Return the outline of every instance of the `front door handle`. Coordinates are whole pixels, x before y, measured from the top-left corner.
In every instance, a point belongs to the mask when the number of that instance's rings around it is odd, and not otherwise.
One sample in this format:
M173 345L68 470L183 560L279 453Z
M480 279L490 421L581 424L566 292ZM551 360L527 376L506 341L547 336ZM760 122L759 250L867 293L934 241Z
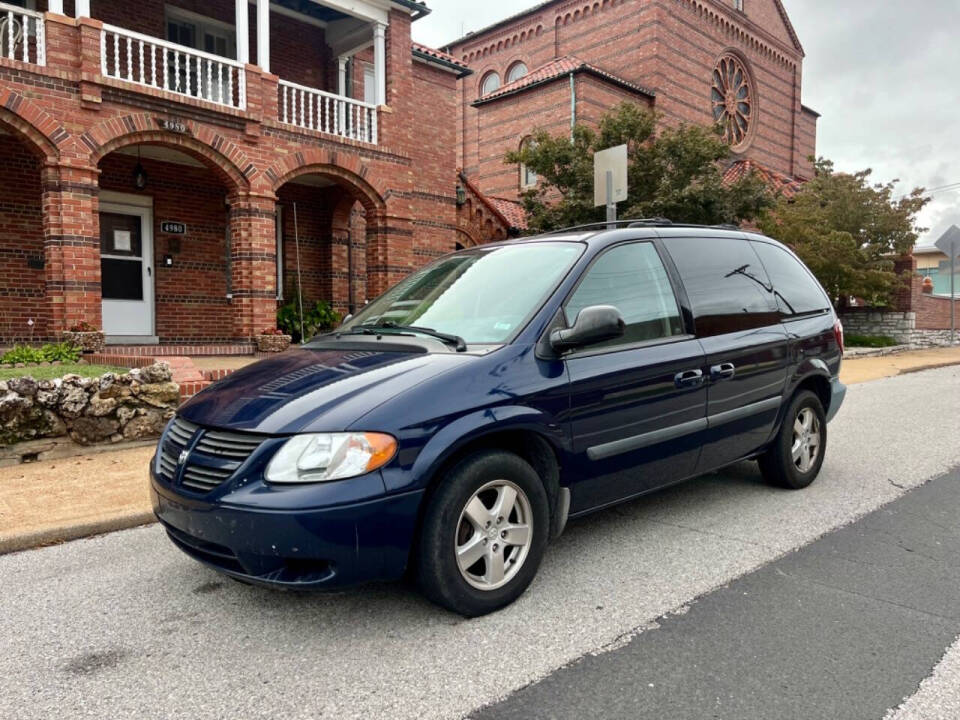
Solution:
M733 379L736 372L734 364L729 363L722 364L711 366L710 371L711 380L718 381Z
M697 370L688 370L676 374L675 379L676 387L682 389L700 387L704 381L704 376L702 370Z

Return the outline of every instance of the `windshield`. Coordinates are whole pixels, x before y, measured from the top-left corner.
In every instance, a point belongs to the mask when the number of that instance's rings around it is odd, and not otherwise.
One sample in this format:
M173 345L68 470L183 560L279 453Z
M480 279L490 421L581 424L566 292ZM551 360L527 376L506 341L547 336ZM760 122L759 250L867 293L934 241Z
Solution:
M462 337L469 344L502 344L530 318L583 252L583 245L567 242L538 242L533 243L468 250L443 258L408 277L361 311L340 329L345 332L371 327L414 326Z

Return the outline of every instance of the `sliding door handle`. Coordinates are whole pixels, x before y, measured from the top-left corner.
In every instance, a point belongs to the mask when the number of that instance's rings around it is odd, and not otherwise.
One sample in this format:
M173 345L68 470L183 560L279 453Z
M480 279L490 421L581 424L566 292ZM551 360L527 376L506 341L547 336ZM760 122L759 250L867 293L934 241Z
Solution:
M704 382L704 376L702 370L688 370L676 374L675 379L676 387L683 389L700 387Z
M735 376L736 372L734 364L730 363L725 363L723 364L715 365L710 368L710 376L712 381L719 381L733 379Z

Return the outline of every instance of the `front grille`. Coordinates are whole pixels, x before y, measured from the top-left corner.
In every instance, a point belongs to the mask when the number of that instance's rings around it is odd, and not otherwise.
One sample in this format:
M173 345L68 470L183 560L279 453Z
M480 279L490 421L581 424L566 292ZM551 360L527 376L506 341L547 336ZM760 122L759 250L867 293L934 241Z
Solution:
M181 486L204 495L210 492L228 480L265 440L265 436L206 429L177 417L170 426L160 448L159 457L159 475L165 481L174 485L179 477ZM181 454L190 450L181 472L179 465Z

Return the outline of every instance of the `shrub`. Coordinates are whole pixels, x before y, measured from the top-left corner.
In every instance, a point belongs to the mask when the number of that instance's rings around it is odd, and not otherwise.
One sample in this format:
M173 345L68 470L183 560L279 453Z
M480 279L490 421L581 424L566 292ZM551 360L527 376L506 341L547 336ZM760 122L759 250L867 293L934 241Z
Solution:
M19 345L6 352L0 359L0 363L7 364L16 364L20 363L27 364L37 364L46 361L46 357L41 349L23 345Z
M45 361L52 362L58 361L66 363L75 363L82 356L82 349L69 342L60 342L62 343L44 345L41 349Z
M894 338L886 336L876 336L849 334L845 336L845 346L850 347L880 348L897 346L899 344Z
M267 328L260 333L261 335L272 336L281 336L287 334L282 330L278 328Z
M305 337L301 337L301 330L299 310L297 301L293 300L280 307L277 313L277 326L285 334L292 336L294 343L300 343L313 337L318 334L332 330L341 321L341 316L333 310L330 304L325 301L317 301L312 304L304 303L303 324Z
M81 349L67 342L55 344L47 344L40 348L23 345L17 346L4 354L0 359L1 364L37 364L45 362L53 362L74 363L80 358L82 353Z

